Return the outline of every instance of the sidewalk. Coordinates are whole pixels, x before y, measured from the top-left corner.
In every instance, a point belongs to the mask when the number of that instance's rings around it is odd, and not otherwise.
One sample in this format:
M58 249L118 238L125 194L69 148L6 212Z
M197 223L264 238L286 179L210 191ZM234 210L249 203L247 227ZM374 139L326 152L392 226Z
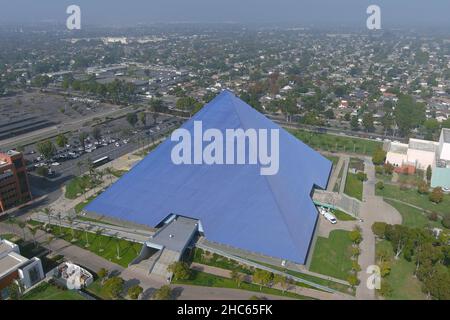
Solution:
M63 255L66 259L71 261L76 264L86 267L94 272L98 272L101 268L105 268L111 271L116 271L121 272L124 268L99 256L89 251L74 245L62 239L55 238L49 242L49 238L54 236L38 229L35 238L38 243L43 247L57 254ZM16 225L0 223L0 233L8 234L12 232L21 238L23 238L23 230ZM25 240L32 240L33 236L27 228L25 230Z
M308 288L296 286L297 285L290 285L287 291L301 295L311 297L316 299L325 300L350 300L354 299L350 295L334 293L330 293ZM227 278L231 278L231 271L229 270L219 268L197 263L191 263L191 269L203 272L222 277ZM253 283L252 276L240 273L244 276L244 281L247 282ZM280 284L276 284L270 287L283 291L283 289Z

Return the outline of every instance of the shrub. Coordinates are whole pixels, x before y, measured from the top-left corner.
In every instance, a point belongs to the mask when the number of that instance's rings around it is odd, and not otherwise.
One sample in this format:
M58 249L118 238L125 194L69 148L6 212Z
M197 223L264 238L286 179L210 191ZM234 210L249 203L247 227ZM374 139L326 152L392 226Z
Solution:
M437 204L443 201L443 197L444 195L442 189L443 188L437 187L433 189L429 196L429 200Z
M384 173L388 175L392 175L392 174L394 170L394 166L392 164L388 163L386 163L385 165L384 163L383 170L384 168Z
M385 236L386 226L387 224L383 222L374 222L372 226L372 231L376 236L380 238L384 238Z
M376 149L375 149L372 155L372 160L373 164L378 165L382 165L384 162L386 157L386 153L382 148L378 148Z
M442 220L442 225L446 228L450 228L450 213L448 213L445 215L444 216Z
M381 190L385 189L384 188L384 183L381 181L380 181L376 183L376 189Z
M428 219L432 221L437 221L438 219L438 214L435 212L431 212L427 214Z
M378 165L376 166L375 167L375 172L378 174L384 174L384 171L383 166Z
M418 193L421 194L428 194L429 190L428 184L424 181L421 181L418 185Z
M352 242L356 244L359 244L362 240L362 235L360 231L355 229L356 230L353 230L349 233L349 237Z
M353 287L357 286L360 282L360 281L355 274L350 274L347 279L347 280L351 286L352 287Z
M358 172L357 175L358 180L362 181L366 181L367 179L367 174L363 172Z
M118 277L113 277L107 280L106 280L104 284L104 288L106 292L111 298L115 299L119 297L123 290L124 281L122 278Z
M129 297L134 300L138 299L139 295L143 292L143 288L138 285L133 285L135 286L130 287L127 292Z
M390 285L386 280L382 280L381 282L381 286L379 290L379 292L382 296L387 297L391 296L392 292L392 289Z
M108 276L108 272L109 273L107 269L103 268L101 268L98 272L97 274L100 279L102 279Z

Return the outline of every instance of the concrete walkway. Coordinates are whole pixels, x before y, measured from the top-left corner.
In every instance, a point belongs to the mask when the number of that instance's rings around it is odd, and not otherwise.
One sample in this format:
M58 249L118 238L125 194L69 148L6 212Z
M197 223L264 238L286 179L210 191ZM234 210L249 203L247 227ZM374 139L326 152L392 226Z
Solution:
M290 285L287 291L316 299L325 300L350 300L353 298L350 296L345 294L331 293L321 291L294 285ZM206 265L197 263L191 263L191 269L222 277L231 279L231 271L224 269ZM253 283L252 275L243 274L241 273L245 282ZM278 283L270 287L281 291L283 289Z
M53 236L39 229L38 228L35 238L38 243L43 247L53 252L53 253L63 255L66 259L71 261L74 263L79 264L97 273L101 268L105 268L111 271L121 272L124 268L103 258L89 251L74 245L62 239L55 238L49 242L49 238ZM23 230L16 225L0 223L0 234L4 234L13 233L23 239ZM34 238L27 227L25 230L25 239L30 241Z
M336 183L338 182L338 177L344 163L343 157L339 157L339 158L338 162L334 168L333 172L329 180L327 191L328 191L332 192Z
M381 197L375 196L375 187L376 181L375 172L375 168L370 158L365 158L365 172L367 175L368 180L364 182L363 191L363 202L361 210L361 217L364 221L359 223L362 231L363 241L360 243L361 253L358 261L361 267L362 271L358 273L358 277L361 281L359 286L357 287L356 294L357 299L376 299L375 290L369 289L367 286L367 281L370 275L366 271L368 267L375 264L375 246L376 240L371 228L373 223L378 221L393 224L401 224L402 220L401 216L398 211L383 201Z

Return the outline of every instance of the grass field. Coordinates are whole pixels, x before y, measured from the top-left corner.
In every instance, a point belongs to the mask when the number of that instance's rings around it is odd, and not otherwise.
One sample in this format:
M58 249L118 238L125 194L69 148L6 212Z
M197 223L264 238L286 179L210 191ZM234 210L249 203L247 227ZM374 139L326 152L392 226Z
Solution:
M423 211L405 204L397 202L392 200L386 199L385 201L399 211L402 217L402 224L409 227L414 228L422 228L431 226L432 227L438 227L442 228L442 225L439 220L437 221L432 221L428 219Z
M413 189L401 190L398 186L386 184L382 190L376 190L376 195L388 198L399 200L422 208L425 210L433 211L442 215L446 214L450 212L450 195L446 194L443 201L439 204L435 204L429 200L428 195L420 195L414 187Z
M355 198L361 201L362 201L363 187L363 182L357 178L357 175L352 173L348 173L347 176L346 183L344 191L344 193L351 197Z
M342 211L338 210L335 210L332 212L338 220L343 221L352 221L356 220L355 218Z
M201 286L223 288L227 288L238 289L256 292L259 294L268 294L288 297L297 299L306 300L311 300L311 298L288 292L283 293L279 290L267 287L262 287L261 292L259 285L243 282L239 289L235 281L225 278L194 270L192 270L192 274L191 279L187 280L173 280L172 283L179 284L184 284Z
M43 282L23 296L23 300L85 300L85 298L75 291L69 290L63 290L56 287L46 282Z
M371 155L375 149L382 146L381 142L370 140L340 136L310 132L301 130L291 130L290 132L299 139L313 148L316 149L334 152L356 153L357 154Z
M93 181L92 180L88 175L85 175L80 177L76 177L69 181L66 186L65 197L69 199L73 199L77 198L79 194L83 194L84 189L91 189L97 185L97 183Z
M413 300L426 299L426 297L421 290L421 283L413 276L414 268L414 263L406 261L403 257L397 260L393 259L392 262L391 273L384 278L390 285L393 291L391 296L384 298L395 300ZM392 252L392 246L387 240L383 240L376 243L377 250L382 247L386 248Z
M336 166L339 160L339 157L337 156L327 156L325 157L333 163L333 166Z
M101 235L97 235L93 233L87 232L87 236L88 242L86 241L86 233L81 231L75 230L75 240L71 241L73 237L71 229L62 227L62 234L60 234L60 226L51 225L51 233L73 244L90 251L108 260L127 268L128 265L140 252L142 244L132 242ZM117 256L119 252L121 256ZM89 241L89 246L86 245Z
M343 280L347 280L348 275L352 267L351 254L351 249L352 243L349 237L349 232L344 230L332 230L330 233L328 238L322 237L318 237L315 247L310 267L311 271L330 276Z

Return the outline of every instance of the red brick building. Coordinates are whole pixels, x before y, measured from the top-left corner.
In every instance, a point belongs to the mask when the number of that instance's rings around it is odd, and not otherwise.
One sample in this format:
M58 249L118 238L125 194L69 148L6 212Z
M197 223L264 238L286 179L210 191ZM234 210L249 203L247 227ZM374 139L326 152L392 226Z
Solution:
M22 153L12 150L5 153L0 153L0 214L9 209L29 201L32 197L29 184L25 162Z

